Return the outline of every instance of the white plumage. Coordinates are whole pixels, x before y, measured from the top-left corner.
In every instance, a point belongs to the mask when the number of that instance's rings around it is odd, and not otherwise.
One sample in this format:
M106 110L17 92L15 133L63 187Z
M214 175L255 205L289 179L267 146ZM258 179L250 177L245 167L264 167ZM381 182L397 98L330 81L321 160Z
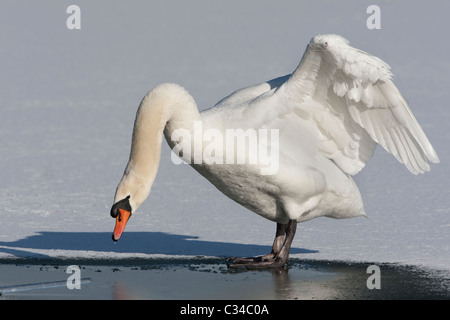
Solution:
M288 80L279 89L277 95L285 95L285 100L292 114L299 113L311 116L311 120L320 134L319 151L334 161L345 173L354 174L360 171L372 154L375 147L374 141L391 153L414 174L423 173L430 169L428 162L439 162L437 155L410 110L405 100L392 82L390 68L387 64L378 58L348 45L348 41L338 35L320 35L312 39L299 66Z
M429 162L439 162L436 153L411 112L405 100L393 83L389 65L378 58L350 46L347 40L337 35L318 35L311 40L298 67L292 74L257 85L239 90L223 99L212 108L199 113L192 97L180 86L172 84L163 84L149 92L144 98L137 113L130 159L122 180L117 189L112 215L117 217L117 203L127 202L133 213L147 197L154 180L159 164L162 132L172 148L177 144L172 139L174 131L181 128L193 133L194 121L201 121L204 130L213 129L224 132L228 129L275 129L279 131L279 146L268 144L272 151L279 153L279 168L274 175L261 175L258 169L262 164L224 164L192 163L196 153L191 155L192 166L227 196L258 214L277 223L277 231L272 253L260 259L236 259L234 265L278 266L288 261L289 248L295 233L295 223L321 216L336 218L347 218L365 215L360 193L351 176L359 172L371 157L377 143L392 154L414 174L423 173L430 170Z

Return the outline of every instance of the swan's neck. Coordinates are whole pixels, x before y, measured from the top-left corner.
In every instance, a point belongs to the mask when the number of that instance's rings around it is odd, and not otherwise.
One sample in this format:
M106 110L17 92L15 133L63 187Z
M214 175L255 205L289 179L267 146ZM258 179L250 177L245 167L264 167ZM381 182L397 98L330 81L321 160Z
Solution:
M178 128L184 128L188 129L193 127L193 123L200 118L195 102L189 93L180 86L172 84L163 84L150 91L143 99L137 112L133 131L131 151L129 161L121 181L116 191L115 202L116 202L130 195L130 204L134 212L147 197L154 182L159 165L163 131L168 136L174 130Z

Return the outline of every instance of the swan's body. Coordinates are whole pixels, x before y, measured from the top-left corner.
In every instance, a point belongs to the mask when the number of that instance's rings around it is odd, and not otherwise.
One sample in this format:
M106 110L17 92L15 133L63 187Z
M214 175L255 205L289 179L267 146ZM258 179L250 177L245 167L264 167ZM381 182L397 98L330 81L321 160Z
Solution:
M199 113L195 102L186 90L175 84L163 84L150 91L142 101L136 117L130 159L117 191L111 214L118 220L113 239L118 240L128 218L124 219L122 213L135 211L148 196L158 168L163 133L172 149L180 142L173 138L179 129L194 135L195 123L202 123L203 132L212 129L225 133L228 129L276 129L279 134L279 144L267 143L269 152L277 152L279 165L275 173L264 175L260 172L262 163L222 164L194 161L211 141L203 137L203 149L183 155L184 159L228 197L260 215L277 223L277 231L272 252L266 259L235 260L235 264L279 265L287 262L290 247L297 223L321 216L347 218L365 215L363 204L359 191L351 176L359 172L372 155L377 143L391 153L414 174L429 171L429 162L439 162L437 155L398 90L392 82L389 66L378 58L349 46L347 40L335 35L323 35L312 38L298 67L292 74L237 91L219 102L215 107Z

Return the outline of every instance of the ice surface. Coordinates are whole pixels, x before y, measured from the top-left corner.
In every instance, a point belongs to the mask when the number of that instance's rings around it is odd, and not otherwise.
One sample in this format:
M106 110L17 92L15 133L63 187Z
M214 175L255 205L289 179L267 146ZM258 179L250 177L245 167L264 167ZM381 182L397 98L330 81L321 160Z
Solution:
M381 149L355 179L361 190L369 219L337 220L321 218L299 225L292 249L292 258L311 259L395 262L450 269L450 203L449 184L450 136L446 129L450 119L448 104L449 45L445 34L450 28L448 16L450 3L442 1L381 1L381 30L370 30L366 28L367 8L374 1L198 1L88 1L76 1L81 9L81 30L67 30L66 25L68 2L42 1L3 1L0 12L0 56L2 63L0 99L1 116L0 137L0 258L17 257L66 257L105 258L179 256L217 256L262 254L269 250L276 226L232 202L186 165L175 166L171 161L168 147L164 146L160 169L150 197L132 218L121 240L115 246L110 238L115 221L108 215L114 192L128 159L132 127L137 106L145 93L160 82L176 82L190 90L201 110L209 107L234 90L290 73L295 69L310 38L318 33L338 33L349 39L352 45L379 56L391 65L397 84L436 150L441 160L427 175L414 176Z

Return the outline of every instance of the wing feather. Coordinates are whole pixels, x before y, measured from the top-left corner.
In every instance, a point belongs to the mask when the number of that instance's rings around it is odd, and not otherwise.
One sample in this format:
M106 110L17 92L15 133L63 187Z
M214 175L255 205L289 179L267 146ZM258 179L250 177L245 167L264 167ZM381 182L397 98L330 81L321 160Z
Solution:
M377 142L414 174L423 173L430 170L429 162L439 162L437 155L401 94L391 80L392 76L389 65L380 59L350 46L344 38L334 35L319 35L311 40L298 67L288 80L277 90L277 94L289 100L293 109L300 109L296 113L310 113L318 131L322 136L319 140L319 151L337 163L343 171L352 174L359 172L372 155Z

